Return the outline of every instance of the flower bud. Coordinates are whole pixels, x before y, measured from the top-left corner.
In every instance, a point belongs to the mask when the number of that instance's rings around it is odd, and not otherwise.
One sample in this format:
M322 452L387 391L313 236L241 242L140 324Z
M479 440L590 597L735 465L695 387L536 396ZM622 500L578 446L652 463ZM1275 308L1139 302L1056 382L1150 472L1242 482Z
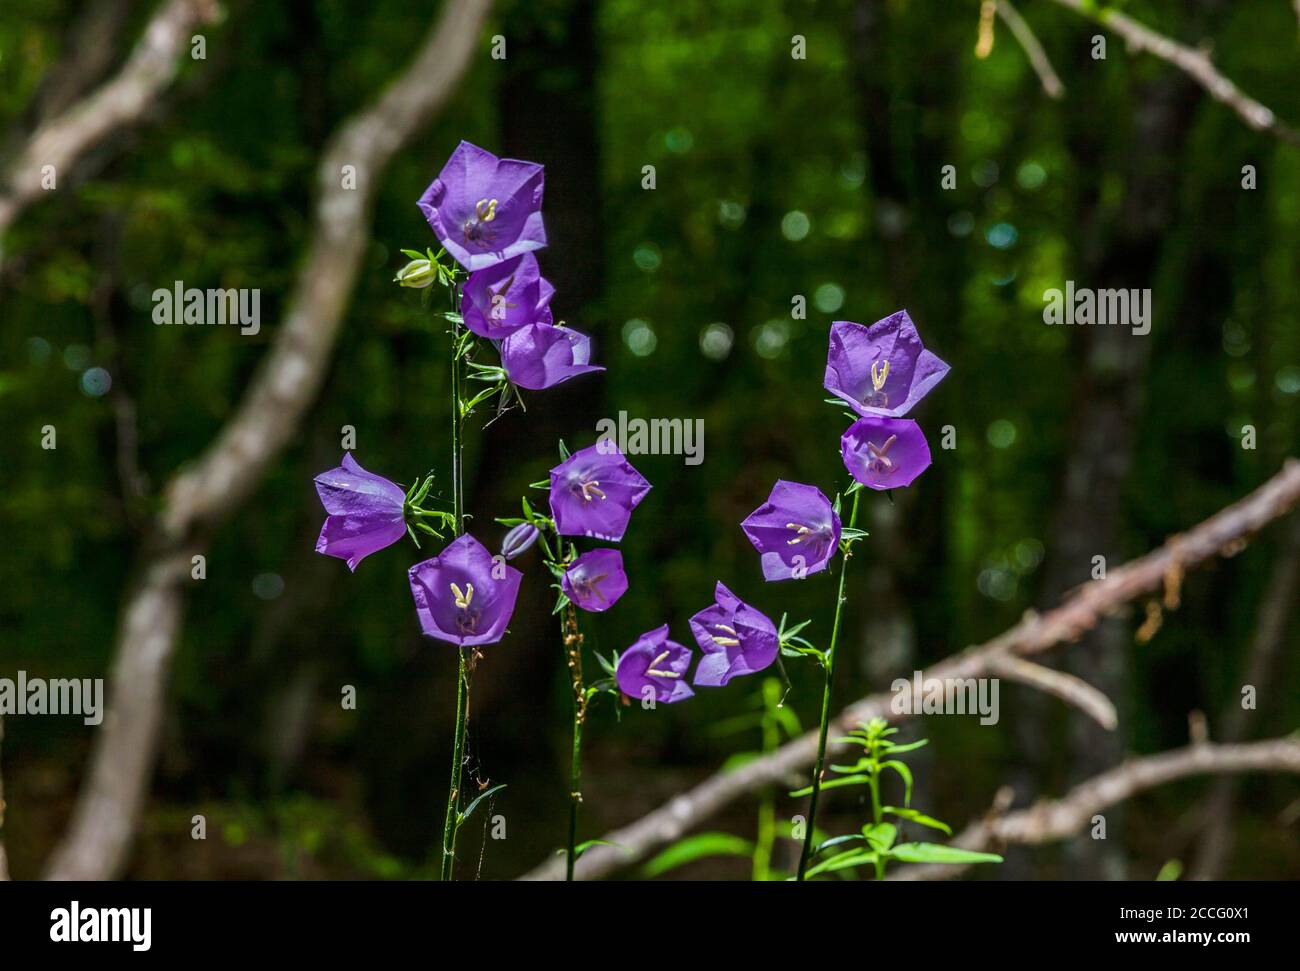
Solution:
M438 280L438 266L427 259L413 259L396 273L395 281L402 287L417 289L426 288Z
M509 530L502 543L501 552L507 560L515 558L530 548L538 539L540 532L537 527L529 523L522 523Z

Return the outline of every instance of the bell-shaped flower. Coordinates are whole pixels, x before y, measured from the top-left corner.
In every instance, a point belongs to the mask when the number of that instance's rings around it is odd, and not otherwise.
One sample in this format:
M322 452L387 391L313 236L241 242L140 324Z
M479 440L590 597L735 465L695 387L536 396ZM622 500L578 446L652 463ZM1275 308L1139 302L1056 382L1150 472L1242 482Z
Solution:
M825 569L840 540L841 523L830 502L815 486L778 479L767 501L742 522L742 529L760 554L763 573L768 581L802 578Z
M552 324L552 315L549 305L555 288L542 278L536 258L531 252L521 255L470 274L464 285L461 308L465 326L478 335L494 340L502 340L520 328L535 323Z
M315 551L345 560L352 572L366 556L399 541L406 532L404 514L405 492L399 485L364 469L345 451L341 466L318 475L314 480L319 497L328 514L318 539Z
M512 384L531 390L543 390L585 373L604 371L603 367L590 364L590 337L565 326L537 323L520 328L504 339L500 347L502 366Z
M841 447L844 464L854 478L865 486L877 490L906 487L931 464L931 454L921 427L914 420L871 416L858 419L842 436Z
M644 634L619 657L616 669L616 680L621 691L628 697L645 702L652 700L656 703L674 703L690 697L695 693L686 682L686 673L691 661L691 651L686 647L668 639L669 626L665 625Z
M628 589L628 579L624 570L621 553L615 549L602 548L586 552L573 561L565 571L561 585L563 594L578 607L588 612L603 612L613 605Z
M534 545L540 535L540 529L531 523L520 523L508 531L502 542L501 553L507 560L513 559L525 552Z
M481 645L500 641L513 614L522 575L520 571L493 557L489 550L466 533L452 541L441 553L410 568L409 579L421 627L425 635L462 646Z
M440 242L463 267L472 272L546 246L547 240L541 214L544 186L544 171L542 165L509 159L501 159L483 149L462 140L438 176L428 187L417 203Z
M832 324L824 385L827 390L844 400L860 415L876 414L897 417L904 415L946 376L950 366L924 347L912 320L906 310L901 310L867 327L854 322L838 321Z
M719 581L715 590L715 603L694 615L690 621L691 631L704 654L694 674L694 685L699 686L724 686L735 676L756 673L769 667L776 658L779 650L778 632L770 618L737 597Z
M626 530L632 512L650 491L651 486L611 442L605 441L575 452L550 471L549 505L558 534L591 537L613 542L620 541Z

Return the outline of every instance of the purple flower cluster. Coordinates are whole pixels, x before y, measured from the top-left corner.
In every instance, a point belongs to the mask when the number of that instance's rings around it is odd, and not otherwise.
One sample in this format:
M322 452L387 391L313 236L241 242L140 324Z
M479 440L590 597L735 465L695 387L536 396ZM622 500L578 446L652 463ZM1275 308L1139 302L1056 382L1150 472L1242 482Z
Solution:
M590 337L577 331L554 323L550 303L555 288L542 277L534 252L546 246L547 238L541 214L545 176L542 165L498 157L463 140L417 203L443 247L470 273L463 286L462 318L468 330L497 344L505 376L517 387L542 391L580 374L604 370L590 363Z
M903 309L867 327L847 320L832 324L824 386L861 416L845 431L840 441L844 465L858 483L875 491L909 486L932 462L926 439L917 422L902 417L946 376L949 366L923 346L910 315ZM841 522L831 502L816 486L779 480L764 503L742 522L742 529L761 555L762 572L767 580L801 579L826 568L841 539Z
M907 310L901 310L867 327L847 320L832 324L824 387L849 405L860 416L841 437L843 464L859 483L876 491L909 486L932 462L925 436L915 421L903 417L948 374L949 366L925 347Z

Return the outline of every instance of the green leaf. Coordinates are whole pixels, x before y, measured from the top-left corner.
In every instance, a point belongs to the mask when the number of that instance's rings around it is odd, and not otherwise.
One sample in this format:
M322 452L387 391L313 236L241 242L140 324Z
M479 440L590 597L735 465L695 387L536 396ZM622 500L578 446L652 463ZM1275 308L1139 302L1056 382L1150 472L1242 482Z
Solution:
M886 741L882 742L882 751L891 754L900 754L918 749L928 744L928 739L922 739L901 745Z
M751 856L754 848L751 842L735 835L721 832L706 832L687 837L665 850L645 864L642 873L648 877L654 877L698 859L711 856Z
M725 774L735 770L753 762L763 755L761 752L740 752L734 753L727 757L719 769L719 774Z
M560 594L552 611L552 615L560 613L570 602L568 597L562 594Z
M418 251L403 248L400 251L409 258L415 260L422 260L427 258L425 254Z
M937 844L925 843L900 843L892 849L890 856L902 862L915 863L928 863L957 865L985 863L1003 863L1002 857L995 854L971 851Z
M869 536L868 531L862 529L847 527L842 527L841 532L841 541L853 542Z
M828 839L816 846L812 852L813 857L817 855L829 848L849 842L863 841L865 838L861 833L854 833L835 837Z
M861 831L869 847L877 852L885 852L892 846L897 836L897 827L890 823L883 822L879 824L864 826Z
M952 831L948 824L909 808L903 808L887 806L882 807L882 812L915 823L944 832L948 836L952 836Z
M550 482L548 478L547 480L540 480L529 484L529 488L538 489L549 490L550 486Z
M603 670L611 677L616 677L617 652L613 652L612 659L607 659L598 652L593 652L598 662Z
M810 620L805 620L787 629L784 626L784 616L783 619L783 625L779 632L780 636L780 640L788 640L793 638L813 622Z
M570 453L563 439L559 439L558 445L559 453L561 457L561 461L567 460L570 456Z
M512 527L524 524L527 520L520 518L496 518L495 521L499 524L510 527Z
M868 850L854 849L837 855L828 859L806 871L805 878L810 878L824 872L833 872L853 867L876 863L877 854Z
M574 848L575 859L579 858L588 849L594 846L601 845L605 845L617 848L625 852L630 852L625 846L608 840L600 839L591 839L578 844Z
M869 782L871 776L863 775L855 775L824 781L819 788L823 791L853 785L861 785ZM796 798L812 794L812 786L811 785L789 793L790 798Z
M481 802L490 797L500 790L506 788L507 784L499 784L484 791L469 803L464 811L457 816L457 824L458 828L469 817Z
M798 736L802 730L800 721L796 713L790 708L784 706L773 710L773 716L790 738Z
M913 782L913 778L910 770L905 763L895 760L892 760L881 763L881 769L891 768L902 777L905 787L905 805L910 805L910 799L912 791Z
M872 760L866 756L857 761L854 765L843 765L831 764L831 769L842 774L849 774L864 773L869 774L872 767Z
M1177 881L1183 872L1183 865L1181 861L1177 859L1170 859L1163 865L1155 878L1156 881L1161 882Z

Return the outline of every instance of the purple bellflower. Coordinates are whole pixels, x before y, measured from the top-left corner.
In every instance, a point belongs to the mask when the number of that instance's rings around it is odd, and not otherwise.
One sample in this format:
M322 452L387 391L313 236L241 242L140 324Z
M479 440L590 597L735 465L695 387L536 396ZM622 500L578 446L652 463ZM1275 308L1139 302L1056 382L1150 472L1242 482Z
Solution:
M366 556L399 541L406 532L404 514L405 492L399 485L364 469L345 451L340 466L315 477L316 488L327 515L316 545L316 552L346 560L352 572Z
M668 639L669 626L665 625L644 634L619 657L616 669L616 680L621 691L630 698L643 701L653 698L656 703L674 703L691 697L694 693L686 682L685 675L691 661L691 652L689 648Z
M513 559L525 552L534 545L540 535L540 529L530 523L521 523L508 531L502 542L501 553L507 560Z
M617 449L605 442L579 450L550 471L549 506L559 535L592 537L612 542L620 541L626 530L632 512L648 493L651 486Z
M925 348L907 311L903 309L869 326L839 320L832 325L824 385L831 393L845 400L860 415L903 416L946 376L950 366Z
M531 253L524 254L470 274L463 287L462 312L465 326L478 335L494 340L502 340L520 328L534 323L551 324L552 316L549 303L555 289L541 277L536 257Z
M604 548L592 550L581 555L566 569L562 582L562 591L577 607L590 612L603 612L613 605L628 589L628 579L624 570L621 553L617 550Z
M541 212L544 187L544 171L542 165L502 158L462 140L437 177L428 187L417 203L440 242L464 268L473 272L547 245Z
M767 501L742 522L742 528L761 556L762 570L767 581L798 579L825 569L840 542L841 520L823 493L813 485L777 480Z
M690 621L693 634L704 655L695 671L694 682L696 686L724 686L735 676L755 673L771 666L779 651L779 638L774 624L767 616L739 599L723 583L717 582L715 592L716 603L695 614Z
M590 364L590 337L568 327L537 323L516 330L503 340L500 348L502 366L509 380L517 386L531 390L543 390L581 374L606 370L602 367Z
M465 534L452 541L441 553L410 568L409 579L422 630L428 636L463 646L495 643L502 638L513 613L522 575L520 571L495 560L490 551L470 535Z
M931 464L931 454L921 427L914 420L869 416L860 419L848 428L841 438L842 455L845 466L857 481L870 488L878 490L906 487Z

